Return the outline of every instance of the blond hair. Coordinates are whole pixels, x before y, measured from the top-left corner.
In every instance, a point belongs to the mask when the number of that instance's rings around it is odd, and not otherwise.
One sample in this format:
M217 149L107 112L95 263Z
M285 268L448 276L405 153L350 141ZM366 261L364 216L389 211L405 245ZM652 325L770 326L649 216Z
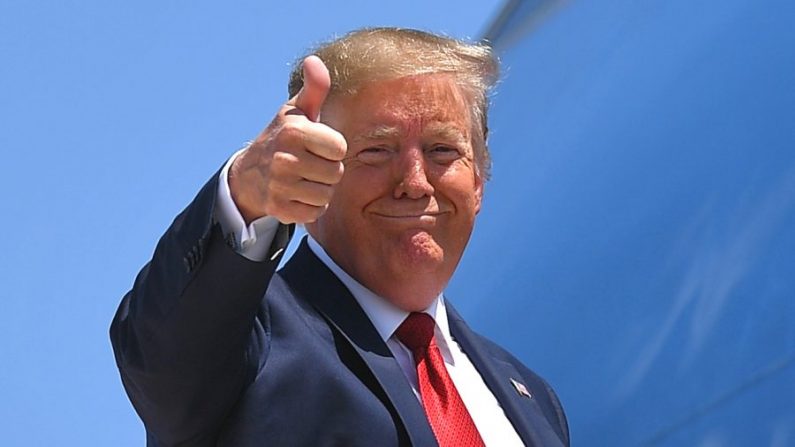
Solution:
M332 84L330 94L352 95L365 83L395 79L408 76L442 73L453 75L470 103L475 161L479 171L484 180L489 178L491 161L487 145L488 128L487 117L489 94L497 81L498 64L489 47L482 44L475 44L418 30L395 28L364 28L349 33L339 38L320 45L310 53L318 56L329 69ZM295 96L303 85L302 72L302 57L296 63L291 73L288 88L290 97Z

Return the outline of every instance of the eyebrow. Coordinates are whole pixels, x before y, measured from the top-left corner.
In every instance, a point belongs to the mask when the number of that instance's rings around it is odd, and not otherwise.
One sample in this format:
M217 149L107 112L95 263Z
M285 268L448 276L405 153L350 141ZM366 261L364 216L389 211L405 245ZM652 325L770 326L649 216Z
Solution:
M443 123L431 123L425 128L425 133L438 138L449 141L453 141L459 143L467 140L467 135L454 125ZM400 138L401 133L400 129L394 126L381 125L374 128L365 133L355 136L352 140L353 143L377 140L388 140Z
M446 123L431 123L426 128L426 133L441 139L458 143L466 142L468 135L456 126Z
M375 140L382 140L395 139L399 137L401 132L397 127L391 126L378 126L365 133L357 135L351 140L354 142L363 142Z

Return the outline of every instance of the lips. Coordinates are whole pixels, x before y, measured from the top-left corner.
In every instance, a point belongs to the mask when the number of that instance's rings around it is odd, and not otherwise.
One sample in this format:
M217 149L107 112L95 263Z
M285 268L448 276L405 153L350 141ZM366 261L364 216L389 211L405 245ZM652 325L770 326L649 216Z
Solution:
M392 212L386 213L376 212L371 214L383 224L393 226L415 228L430 228L435 226L439 217L446 213L436 212Z
M374 212L373 214L379 217L387 218L400 219L414 219L426 217L429 218L435 218L445 213L439 212L431 212L423 211L421 212L393 213L388 213Z
M371 215L384 220L394 221L417 222L424 222L433 223L441 216L452 212L453 207L446 203L438 201L433 197L426 200L400 201L390 201L382 200L372 204L367 210Z

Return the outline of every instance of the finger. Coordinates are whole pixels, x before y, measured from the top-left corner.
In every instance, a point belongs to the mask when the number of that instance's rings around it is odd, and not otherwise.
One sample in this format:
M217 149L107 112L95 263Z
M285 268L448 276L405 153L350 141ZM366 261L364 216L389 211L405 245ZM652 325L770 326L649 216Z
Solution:
M298 174L304 179L314 182L332 186L340 182L344 173L344 166L342 162L333 162L312 156L319 162L316 165L313 163L302 164L299 168Z
M328 206L316 206L308 205L298 202L291 202L290 207L296 223L310 223L315 221L327 210Z
M318 183L329 185L333 185L337 183L341 180L344 170L344 166L342 162L336 161L331 161L317 156L307 151L297 153L277 152L274 156L271 166L272 173L279 178L287 181L290 179L303 179Z
M285 224L296 223L308 223L313 222L319 218L326 210L328 206L317 206L309 205L296 201L286 201L279 209L278 217L279 221ZM268 215L277 215L276 213Z
M322 207L326 205L330 202L334 190L332 186L315 182L303 180L298 182L292 186L292 201L297 202L316 207Z
M318 122L321 109L330 89L331 82L328 70L320 58L314 55L305 58L302 63L303 79L303 86L296 96L288 102L299 109L312 121Z
M325 159L333 161L340 161L345 158L347 151L347 142L342 134L332 128L321 123L308 123L303 127L301 135L303 146L310 152Z

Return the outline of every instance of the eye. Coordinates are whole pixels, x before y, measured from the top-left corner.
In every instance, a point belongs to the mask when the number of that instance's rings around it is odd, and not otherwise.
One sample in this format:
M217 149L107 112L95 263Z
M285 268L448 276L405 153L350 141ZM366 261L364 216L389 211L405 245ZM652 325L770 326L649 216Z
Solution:
M392 158L394 151L389 148L375 146L377 147L368 147L358 152L355 156L356 160L367 165L380 165L386 163Z
M438 145L432 147L426 151L426 157L433 162L441 164L448 164L457 160L463 156L462 152L457 147L446 145Z

